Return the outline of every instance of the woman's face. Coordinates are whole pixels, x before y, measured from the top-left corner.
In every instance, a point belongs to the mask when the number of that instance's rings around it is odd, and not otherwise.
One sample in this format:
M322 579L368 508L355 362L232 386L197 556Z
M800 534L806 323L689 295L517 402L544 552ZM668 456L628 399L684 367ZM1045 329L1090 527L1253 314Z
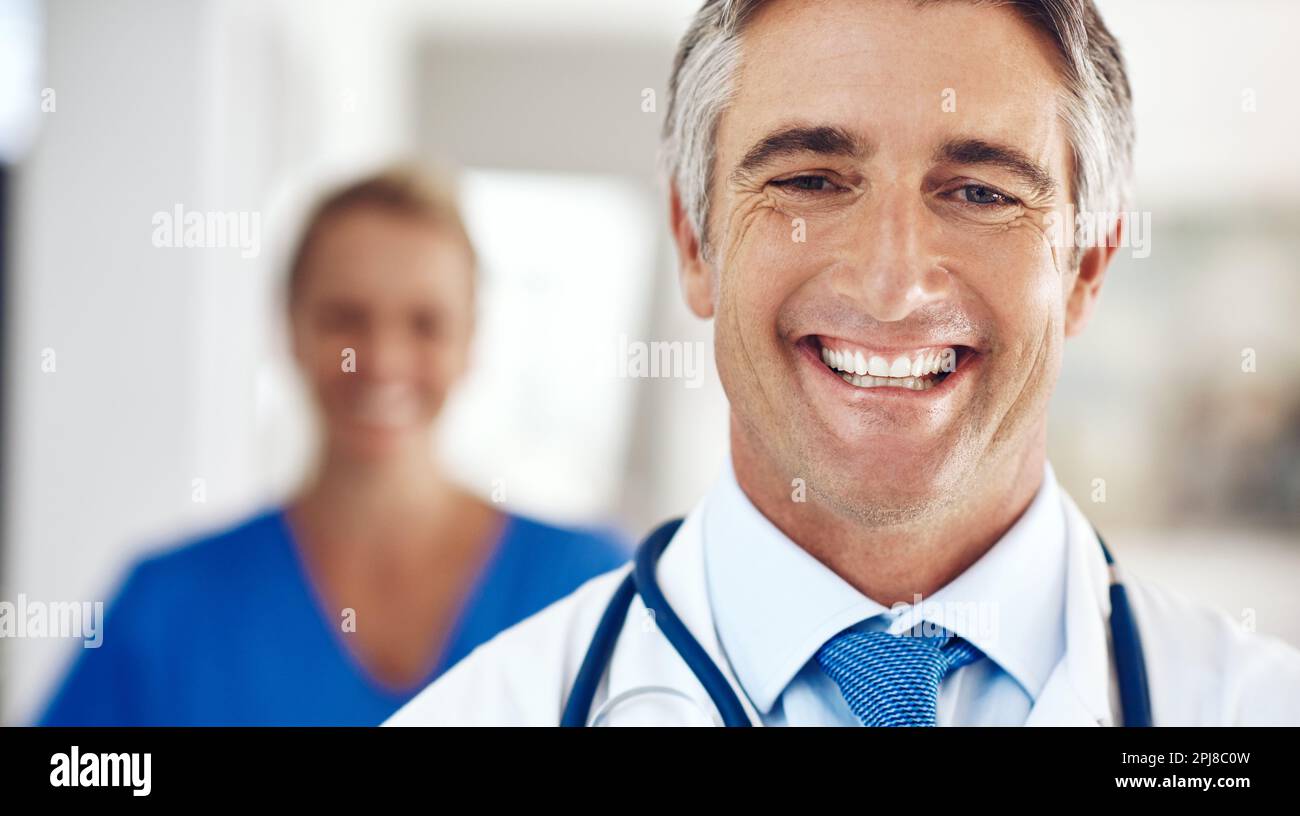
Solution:
M362 458L382 458L428 442L430 429L451 388L466 368L473 320L473 268L469 251L453 233L426 220L373 207L362 206L331 216L320 228L304 261L298 288L290 309L294 354L319 407L331 449Z

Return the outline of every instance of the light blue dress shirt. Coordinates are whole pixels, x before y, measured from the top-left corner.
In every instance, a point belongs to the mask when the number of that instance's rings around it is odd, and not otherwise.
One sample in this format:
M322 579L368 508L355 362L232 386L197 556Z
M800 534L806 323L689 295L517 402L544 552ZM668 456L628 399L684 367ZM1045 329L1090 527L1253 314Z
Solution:
M729 463L706 499L703 512L705 565L709 598L721 647L744 691L766 725L860 725L834 682L823 673L813 656L824 643L844 629L907 631L918 625L945 627L978 647L987 657L951 673L940 686L936 719L939 725L1023 725L1039 693L1065 652L1067 541L1065 512L1050 464L1033 502L1006 534L973 565L930 597L888 608L865 596L783 534L759 512L739 486Z

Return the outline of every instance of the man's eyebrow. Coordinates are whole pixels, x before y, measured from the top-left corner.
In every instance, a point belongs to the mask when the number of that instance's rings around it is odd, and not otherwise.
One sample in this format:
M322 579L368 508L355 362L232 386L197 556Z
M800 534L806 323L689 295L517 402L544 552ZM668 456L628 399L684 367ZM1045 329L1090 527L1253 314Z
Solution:
M1036 194L1043 197L1051 196L1056 192L1057 183L1050 173L1041 165L1016 148L979 139L972 138L947 141L937 150L934 157L935 162L969 165L980 165L1000 168L1018 176L1029 185Z
M755 172L776 159L802 153L851 158L864 158L870 151L867 144L846 130L835 126L811 126L797 125L779 129L766 135L750 148L731 173L732 180Z

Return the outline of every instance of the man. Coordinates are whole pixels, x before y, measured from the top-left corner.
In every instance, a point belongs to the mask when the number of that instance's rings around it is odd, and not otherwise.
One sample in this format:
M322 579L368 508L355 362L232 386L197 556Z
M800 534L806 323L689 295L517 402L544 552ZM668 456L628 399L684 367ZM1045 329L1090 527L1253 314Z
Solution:
M665 132L673 228L685 298L696 315L715 320L717 366L731 406L731 467L671 539L655 572L668 605L633 599L583 717L599 722L716 721L720 711L665 634L665 609L675 610L753 724L1136 724L1131 655L1121 655L1125 604L1112 608L1110 572L1096 533L1056 483L1045 452L1047 406L1061 367L1064 339L1083 330L1095 305L1116 241L1077 247L1055 228L1080 213L1121 213L1130 174L1133 133L1130 94L1119 49L1089 0L1043 0L1015 5L968 2L709 0L696 16L677 53ZM1230 620L1128 578L1154 724L1300 722L1300 652L1245 632ZM395 715L390 723L559 723L593 635L627 569L600 578L484 646Z

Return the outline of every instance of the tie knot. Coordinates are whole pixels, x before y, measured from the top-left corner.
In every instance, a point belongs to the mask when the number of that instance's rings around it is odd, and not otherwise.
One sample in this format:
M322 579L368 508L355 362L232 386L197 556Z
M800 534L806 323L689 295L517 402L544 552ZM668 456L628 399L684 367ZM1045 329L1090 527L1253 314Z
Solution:
M982 653L970 643L941 629L939 635L925 636L909 633L894 635L884 632L842 632L823 645L815 655L820 667L837 684L850 707L864 724L870 726L913 725L935 725L938 689L947 674L981 657Z

